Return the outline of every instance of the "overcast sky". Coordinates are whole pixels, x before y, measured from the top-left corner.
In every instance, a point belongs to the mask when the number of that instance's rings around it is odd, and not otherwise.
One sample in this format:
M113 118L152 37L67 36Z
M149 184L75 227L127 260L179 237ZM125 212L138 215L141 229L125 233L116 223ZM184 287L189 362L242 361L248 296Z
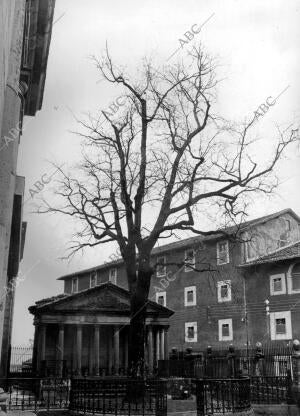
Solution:
M79 140L71 131L77 130L74 116L81 118L85 112L108 108L117 96L117 91L102 82L98 82L100 75L89 57L93 55L100 56L107 40L113 58L120 64L126 65L132 70L138 67L143 56L154 57L157 63L176 63L176 59L182 59L194 42L202 42L208 52L218 58L220 64L218 75L223 80L219 89L218 104L223 116L236 121L251 117L256 109L270 96L274 98L283 92L276 102L259 122L259 132L262 136L269 135L271 140L275 123L284 127L299 126L300 106L299 100L300 70L299 48L300 40L299 0L228 0L224 1L185 0L138 0L123 1L95 0L56 0L55 16L48 65L43 107L35 118L26 118L19 154L18 174L26 177L25 218L28 222L25 251L20 274L23 278L17 289L14 318L13 345L27 344L33 333L32 317L27 308L37 300L63 292L63 285L55 279L64 274L102 263L114 249L111 245L97 250L91 250L67 263L58 259L63 255L73 227L60 217L41 216L31 213L37 195L31 198L35 183L45 174L49 177L54 171L48 161L71 164L79 159ZM277 170L282 183L275 198L255 201L248 212L252 218L290 207L300 214L300 199L299 186L300 180L299 153L293 149ZM179 41L192 26L197 29L206 21L200 33L172 57L168 59L180 46ZM52 180L41 192L47 198L54 182L55 175Z

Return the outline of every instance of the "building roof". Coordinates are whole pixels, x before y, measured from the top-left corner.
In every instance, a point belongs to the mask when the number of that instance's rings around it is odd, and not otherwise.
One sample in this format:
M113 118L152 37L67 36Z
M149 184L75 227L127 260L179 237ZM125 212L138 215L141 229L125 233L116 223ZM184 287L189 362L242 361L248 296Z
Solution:
M155 247L152 251L152 255L162 254L172 250L177 250L183 248L187 248L201 242L224 238L224 234L229 236L235 234L240 233L246 229L263 223L269 221L278 217L285 214L291 214L300 224L300 218L292 209L288 208L262 217L261 217L238 224L221 229L218 230L212 234L204 236L203 235L199 235L191 237L164 245ZM56 280L64 280L72 277L76 277L84 274L99 270L103 270L108 269L113 266L117 266L123 264L123 259L119 259L109 262L86 269L61 276Z
M59 311L64 312L81 313L93 311L94 312L118 313L130 315L130 296L129 291L111 283L110 281L105 283L73 294L62 294L41 300L36 302L35 305L29 307L30 313L37 315L51 312L55 313ZM149 299L147 305L147 314L169 317L175 313L168 308L161 305Z
M276 250L264 256L262 256L257 259L250 262L248 262L239 266L240 267L248 267L257 265L262 264L270 263L287 260L300 258L300 241L299 241L289 245Z
M37 111L41 109L43 99L46 76L47 65L49 53L52 32L53 20L55 4L55 0L38 0L34 2L28 2L27 6L29 11L30 17L28 21L28 28L29 32L26 46L28 50L28 62L23 62L23 66L21 73L21 81L25 82L28 86L28 91L26 95L25 106L25 115L34 116Z

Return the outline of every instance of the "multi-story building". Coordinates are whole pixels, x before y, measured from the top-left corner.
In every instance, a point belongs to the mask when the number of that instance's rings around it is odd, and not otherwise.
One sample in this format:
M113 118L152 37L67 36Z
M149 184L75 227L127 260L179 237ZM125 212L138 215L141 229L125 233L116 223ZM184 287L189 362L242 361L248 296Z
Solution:
M286 246L260 257L240 266L245 278L246 297L247 303L246 307L248 320L249 334L249 338L251 342L269 340L274 341L287 342L293 338L299 338L300 334L300 241L296 242L292 242Z
M19 263L22 257L25 235L26 225L22 220L22 211L25 181L23 177L19 177L16 172L19 142L22 134L23 116L34 116L42 104L54 9L55 0L3 0L0 5L0 149L0 345L1 357L0 372L2 376L6 373L12 326L12 318L15 288L15 280L18 273Z
M184 349L191 346L194 350L202 350L209 345L220 348L225 348L232 343L241 348L248 344L253 345L258 341L289 340L300 337L300 316L297 312L296 302L300 302L298 250L300 237L299 227L300 219L290 208L279 212L225 229L218 234L205 237L197 236L155 248L152 253L153 263L156 267L156 273L152 278L149 298L176 312L170 318L170 325L168 337L169 348ZM127 290L126 274L122 260L118 260L75 273L60 277L64 282L64 293L69 296L109 281ZM266 300L270 301L268 313Z

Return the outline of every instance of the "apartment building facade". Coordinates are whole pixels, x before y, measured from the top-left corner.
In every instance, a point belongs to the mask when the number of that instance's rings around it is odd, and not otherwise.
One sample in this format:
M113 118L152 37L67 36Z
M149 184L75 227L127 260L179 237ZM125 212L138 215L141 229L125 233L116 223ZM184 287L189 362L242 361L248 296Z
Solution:
M249 329L249 336L250 340L260 340L264 343L265 339L282 343L287 343L292 339L299 339L300 335L300 241L296 242L292 242L286 246L278 249L271 253L261 257L241 266L246 282L246 299L249 300L246 306Z
M156 271L152 278L149 299L158 303L175 312L170 318L168 337L169 351L172 347L182 350L191 347L195 351L204 350L209 344L215 348L226 348L232 343L241 348L247 345L254 345L257 341L268 342L283 340L287 341L300 337L299 315L292 311L292 325L282 320L290 314L277 317L276 313L281 311L288 312L296 301L300 303L300 294L296 285L291 294L287 291L276 297L270 293L270 282L274 280L274 285L279 285L273 276L277 274L277 267L285 262L285 268L280 271L288 279L288 274L297 273L298 267L290 268L298 258L275 260L271 256L268 262L259 263L267 256L298 245L300 238L299 229L300 219L290 208L276 213L226 229L217 235L204 237L197 236L154 248L152 256ZM64 294L71 295L109 281L112 283L127 289L126 273L121 259L97 267L60 277L64 284ZM267 299L271 299L269 311L265 308ZM281 301L280 307L276 300Z
M14 298L19 265L22 258L25 238L26 224L23 220L23 210L25 179L17 175L17 168L18 150L24 126L23 121L24 116L34 116L41 108L42 104L50 42L55 0L3 0L0 5L0 150L0 355L1 359L0 370L0 375L5 376L11 339Z

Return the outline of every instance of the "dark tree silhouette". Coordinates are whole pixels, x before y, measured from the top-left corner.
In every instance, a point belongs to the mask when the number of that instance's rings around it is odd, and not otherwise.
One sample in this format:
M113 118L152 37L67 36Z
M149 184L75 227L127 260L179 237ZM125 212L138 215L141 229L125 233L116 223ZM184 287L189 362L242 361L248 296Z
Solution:
M155 69L149 62L144 62L135 82L113 63L107 50L104 58L95 62L104 79L109 83L122 88L122 94L118 101L119 107L105 111L96 119L89 116L88 121L79 121L83 132L78 134L83 137L83 160L75 175L68 174L62 169L57 194L64 201L60 206L44 205L39 212L57 212L79 219L79 229L71 246L71 254L86 247L92 247L110 242L117 242L126 269L131 302L130 356L128 361L133 364L133 373L144 357L144 320L151 278L155 270L151 262L151 251L160 239L167 238L182 229L202 235L217 233L200 226L201 222L211 210L232 219L236 218L245 213L248 193L271 193L276 185L276 179L273 171L285 148L297 139L291 134L279 134L278 144L271 143L268 152L262 163L255 158L256 144L251 133L255 118L237 128L212 112L212 108L216 102L216 64L200 47L192 51L184 64Z

